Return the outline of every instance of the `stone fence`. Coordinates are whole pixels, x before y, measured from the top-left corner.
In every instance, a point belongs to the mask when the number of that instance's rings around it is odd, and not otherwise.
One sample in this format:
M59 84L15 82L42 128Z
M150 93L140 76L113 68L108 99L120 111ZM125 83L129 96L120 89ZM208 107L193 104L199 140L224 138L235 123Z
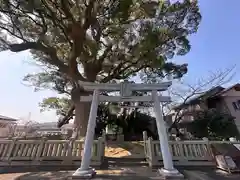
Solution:
M206 138L201 139L203 140L191 140L183 141L179 139L176 139L176 141L169 141L170 150L171 152L174 163L174 165L189 166L209 166L216 165L216 161L211 147L212 144L231 144L233 145L240 150L240 142L238 141L234 138L230 138L230 141L210 141ZM163 160L160 147L160 144L159 140L154 140L150 137L147 137L147 136L146 132L143 132L144 146L144 151L146 159L150 166L159 166L163 165Z
M80 164L82 156L84 142L82 141L70 139L71 140L50 140L46 138L31 140L15 139L10 140L0 140L0 166L25 165L57 165L67 165ZM178 139L175 141L169 141L170 150L172 154L174 165L191 166L198 165L199 166L216 165L211 146L213 144L231 144L240 150L240 142L233 138L229 141L209 141L206 137L202 140L188 141L183 141ZM147 137L146 131L143 134L143 140L137 144L143 144L143 155L146 159L150 166L159 166L163 165L163 160L160 147L160 143L158 140L154 140L150 137ZM104 162L105 144L106 138L104 135L97 140L94 140L92 151L91 165L100 165Z
M83 148L84 142L77 140L70 139L72 140L48 140L47 138L43 138L39 140L20 140L16 139L10 140L0 140L0 165L17 165L23 161L27 164L36 165L46 162L54 162L58 164L65 165L80 164L81 160L81 156L83 152ZM92 165L99 165L103 162L105 143L102 137L98 138L100 139L94 141L92 149L92 157L91 161Z

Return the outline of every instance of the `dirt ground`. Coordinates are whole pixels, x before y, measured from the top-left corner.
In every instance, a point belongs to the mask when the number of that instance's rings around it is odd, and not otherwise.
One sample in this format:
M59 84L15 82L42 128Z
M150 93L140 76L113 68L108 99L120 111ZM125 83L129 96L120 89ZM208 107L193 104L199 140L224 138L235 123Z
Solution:
M145 157L144 154L144 149L143 145L135 143L136 142L124 142L120 143L112 142L107 142L105 148L105 156L108 157L118 158L123 157L129 158L132 157L132 158L136 157ZM83 156L83 149L81 153Z
M124 157L136 157L143 156L144 158L144 149L142 145L140 144L133 143L131 142L127 142L119 143L109 142L111 143L107 143L105 149L105 156L108 157L117 157L115 158Z
M144 154L144 148L142 144L135 142L124 142L120 143L112 142L107 142L105 146L105 156L108 157L118 158L121 157L129 157L127 158L134 157L145 157ZM83 149L81 152L82 156L83 154Z

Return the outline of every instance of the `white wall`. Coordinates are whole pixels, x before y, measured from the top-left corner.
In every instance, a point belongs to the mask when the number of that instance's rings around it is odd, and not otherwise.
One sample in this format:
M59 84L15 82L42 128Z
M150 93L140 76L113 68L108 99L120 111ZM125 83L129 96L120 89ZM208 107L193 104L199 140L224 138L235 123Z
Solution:
M237 109L235 110L232 103L235 102L239 101L240 99L240 91L236 91L235 89L232 89L228 91L221 96L223 96L228 109L229 109L230 112L233 117L234 115L235 119L236 117L235 122L238 128L238 129L240 133L240 109ZM239 105L240 107L240 104Z

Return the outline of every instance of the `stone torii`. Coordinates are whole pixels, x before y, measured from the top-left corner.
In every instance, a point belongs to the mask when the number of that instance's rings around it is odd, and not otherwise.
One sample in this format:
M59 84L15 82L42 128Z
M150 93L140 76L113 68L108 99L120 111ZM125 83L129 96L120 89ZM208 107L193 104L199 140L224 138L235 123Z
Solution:
M125 81L119 84L101 83L102 84L87 82L80 82L79 84L83 87L85 91L93 91L93 95L87 96L81 96L79 101L86 102L92 102L90 112L86 135L83 155L80 168L73 174L73 177L80 178L89 178L93 177L96 173L94 169L90 167L91 155L91 149L93 144L94 138L94 132L96 124L97 110L100 102L153 102L154 104L153 108L155 113L156 119L157 128L159 137L161 153L162 153L164 167L159 170L160 174L165 177L177 177L179 178L183 176L174 168L173 163L172 156L170 152L167 133L161 107L159 102L169 102L171 101L170 97L166 96L159 96L157 92L167 90L171 86L172 82L165 82L158 84L135 84ZM132 91L139 91L152 92L151 96L132 96ZM120 96L109 96L99 95L100 91L105 91L109 92L120 91Z

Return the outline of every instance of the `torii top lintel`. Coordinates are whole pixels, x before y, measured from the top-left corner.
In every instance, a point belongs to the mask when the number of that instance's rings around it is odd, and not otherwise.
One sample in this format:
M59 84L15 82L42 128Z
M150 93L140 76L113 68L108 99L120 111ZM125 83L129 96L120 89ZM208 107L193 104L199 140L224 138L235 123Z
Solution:
M84 82L80 81L79 84L87 91L92 91L98 89L98 90L109 91L109 92L114 91L120 91L124 89L127 89L131 91L164 91L168 89L172 84L171 82L165 82L157 84L135 84L128 82L123 82L118 84L104 83L100 83Z

